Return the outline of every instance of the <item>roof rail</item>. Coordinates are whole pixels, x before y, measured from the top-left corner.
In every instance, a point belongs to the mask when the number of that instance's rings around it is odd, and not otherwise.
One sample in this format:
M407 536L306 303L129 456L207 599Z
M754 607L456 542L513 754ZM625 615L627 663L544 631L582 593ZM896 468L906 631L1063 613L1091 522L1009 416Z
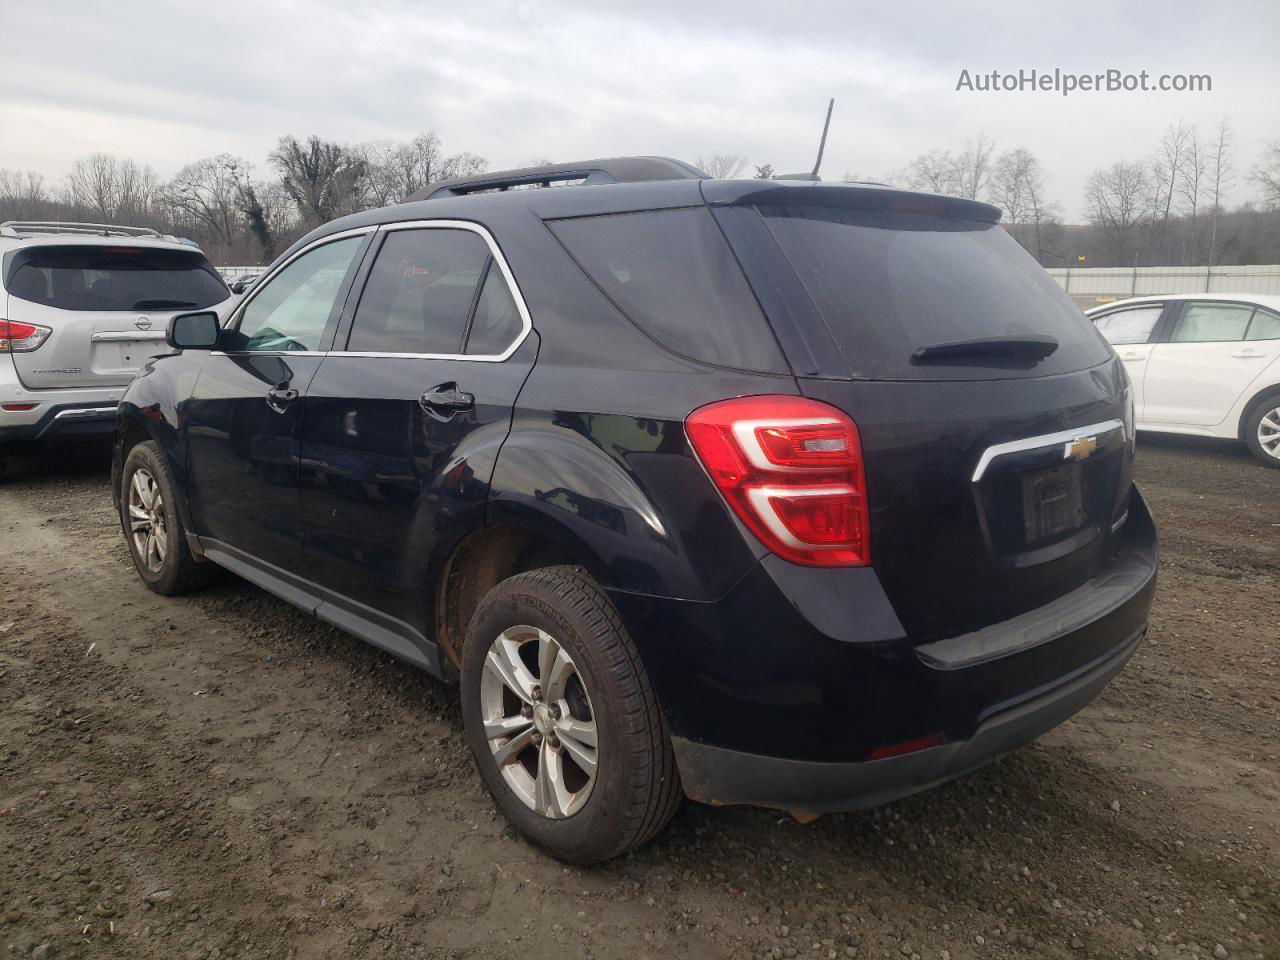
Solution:
M620 157L562 163L492 172L434 182L407 197L404 203L480 192L501 191L525 187L546 187L579 180L583 185L689 179L710 179L707 174L686 162L664 157Z
M0 236L16 237L43 234L60 234L117 236L164 239L169 239L152 228L92 223L48 221L15 221L0 222Z

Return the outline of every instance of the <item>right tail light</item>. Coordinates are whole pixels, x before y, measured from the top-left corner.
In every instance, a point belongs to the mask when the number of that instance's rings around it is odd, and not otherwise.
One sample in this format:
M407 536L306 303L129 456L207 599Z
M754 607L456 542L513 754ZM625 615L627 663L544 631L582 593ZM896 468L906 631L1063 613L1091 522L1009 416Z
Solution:
M0 320L0 352L29 352L39 347L52 334L52 329L41 325L5 320Z
M855 423L840 409L808 398L791 396L754 396L719 401L694 410L686 419L686 433L697 457L730 508L768 549L793 563L825 567L862 566L870 564L869 510L860 437Z

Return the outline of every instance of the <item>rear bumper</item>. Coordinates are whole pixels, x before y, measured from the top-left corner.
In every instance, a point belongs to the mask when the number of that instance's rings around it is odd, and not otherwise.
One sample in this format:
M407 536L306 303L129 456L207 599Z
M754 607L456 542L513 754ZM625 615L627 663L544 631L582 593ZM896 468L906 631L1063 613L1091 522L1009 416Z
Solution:
M971 738L885 759L847 763L826 763L784 759L724 749L675 737L673 744L686 793L694 800L715 805L743 804L820 813L860 809L888 802L964 775L1028 743L1067 720L1092 701L1129 660L1144 638L1145 628L1120 647L1063 682L1060 686L985 720Z
M114 402L94 401L82 401L73 403L40 403L35 410L29 411L34 417L24 417L22 422L7 422L16 419L0 409L0 444L106 439L113 435L118 419L117 406Z
M1085 706L1126 663L1142 640L1156 583L1157 543L1151 516L1135 487L1115 555L1092 580L1051 603L976 632L926 644L911 642L871 569L813 570L767 559L719 603L702 603L611 595L636 643L666 716L686 790L694 799L716 804L744 803L814 811L855 809L911 793L968 771L1041 735ZM923 743L940 745L904 752Z

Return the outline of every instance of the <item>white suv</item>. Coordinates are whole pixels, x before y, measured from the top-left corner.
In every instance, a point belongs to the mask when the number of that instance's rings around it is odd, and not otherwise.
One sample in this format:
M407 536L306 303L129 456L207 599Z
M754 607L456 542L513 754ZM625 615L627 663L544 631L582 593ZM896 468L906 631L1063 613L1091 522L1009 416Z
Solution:
M1134 387L1137 429L1147 431L1202 435L1243 440L1262 463L1280 469L1280 296L1255 294L1194 294L1129 299L1086 312L1123 361Z
M0 473L7 455L32 442L45 443L109 435L115 428L117 402L134 375L149 357L167 350L164 341L168 321L174 314L203 309L219 310L234 301L229 289L201 251L194 245L149 229L108 225L9 221L0 225Z

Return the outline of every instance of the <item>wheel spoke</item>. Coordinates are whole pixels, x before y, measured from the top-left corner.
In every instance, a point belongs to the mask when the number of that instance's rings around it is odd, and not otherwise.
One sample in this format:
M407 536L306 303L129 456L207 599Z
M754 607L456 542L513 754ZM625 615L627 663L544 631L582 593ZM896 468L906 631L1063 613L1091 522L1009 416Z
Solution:
M147 510L140 505L131 502L129 506L129 513L132 518L142 520L149 520L149 514Z
M149 509L151 508L153 497L153 488L150 483L150 476L143 471L139 470L133 475L133 485L140 501L143 506Z
M151 522L149 518L145 518L138 519L131 519L130 524L131 529L134 533L141 531L149 530L151 526Z
M543 688L543 698L549 702L559 701L563 696L565 685L574 672L573 662L554 639L544 632L539 631L539 679Z
M518 655L518 642L508 639L504 636L499 638L491 648L486 659L486 669L494 673L503 683L509 689L524 702L533 703L533 689L536 682Z
M597 746L596 727L594 721L586 720L581 720L571 716L565 710L561 719L556 722L556 729L559 736L571 739L593 748Z
M564 783L562 758L545 740L540 748L535 786L535 802L537 811L550 818L557 819L565 816L572 798Z
M597 765L597 751L594 746L589 746L584 742L565 734L562 728L559 732L559 740L561 748L564 752L568 753L575 763L589 778L595 776ZM594 742L594 725L591 725L591 737Z
M521 715L514 715L486 721L484 727L486 738L490 740L505 737L513 737L533 726L532 720Z
M531 727L514 737L497 749L493 754L495 762L501 767L513 762L522 751L533 744L537 732Z

